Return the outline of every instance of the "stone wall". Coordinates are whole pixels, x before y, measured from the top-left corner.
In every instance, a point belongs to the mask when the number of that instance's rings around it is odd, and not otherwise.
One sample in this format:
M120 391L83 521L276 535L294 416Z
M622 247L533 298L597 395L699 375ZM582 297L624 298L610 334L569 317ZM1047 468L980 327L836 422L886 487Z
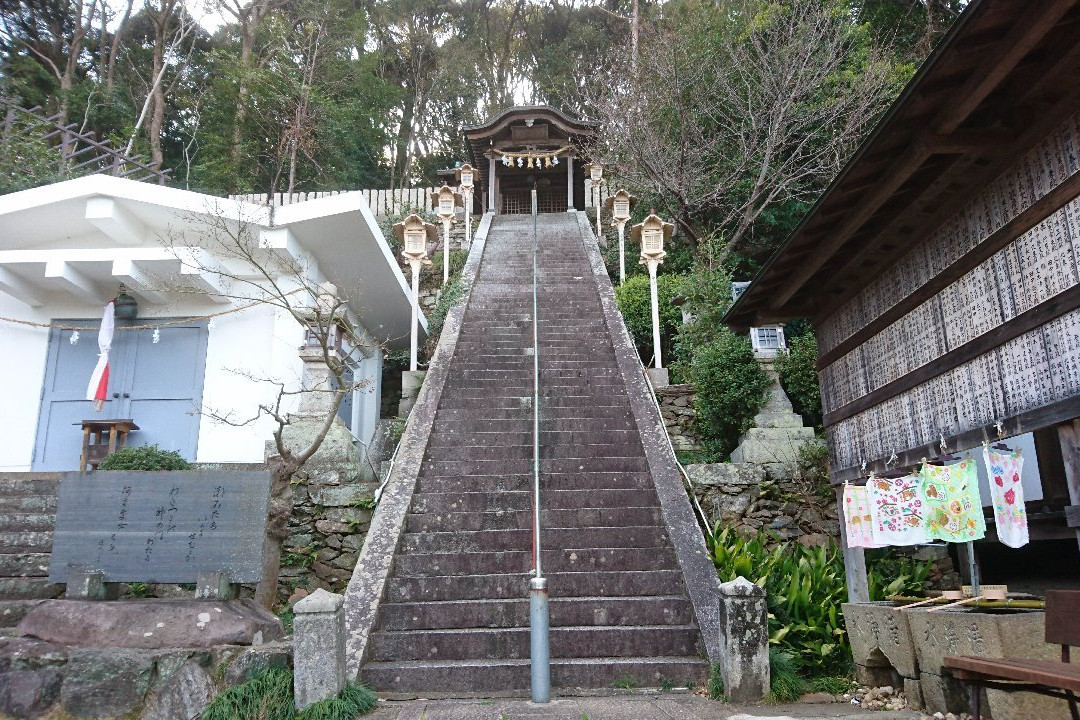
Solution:
M807 546L818 546L838 537L840 528L835 502L830 498L815 496L799 481L788 479L771 480L764 467L746 464L722 463L718 464L687 465L686 469L694 488L695 495L711 524L733 527L741 533L752 534L765 527L782 540L793 540Z
M28 637L0 637L0 716L18 718L39 717L120 717L144 720L173 720L197 717L215 696L224 689L244 682L264 669L291 667L292 643L278 642L257 646L232 645L190 649L79 648L56 644Z
M363 480L358 470L316 465L302 469L294 478L294 503L288 538L283 544L281 573L279 579L279 598L287 597L297 588L313 591L318 588L341 593L350 578L372 517L372 500L378 484Z
M693 384L678 384L657 388L656 393L665 425L675 451L700 451L702 447L700 437L694 432L695 412L694 408L695 392Z

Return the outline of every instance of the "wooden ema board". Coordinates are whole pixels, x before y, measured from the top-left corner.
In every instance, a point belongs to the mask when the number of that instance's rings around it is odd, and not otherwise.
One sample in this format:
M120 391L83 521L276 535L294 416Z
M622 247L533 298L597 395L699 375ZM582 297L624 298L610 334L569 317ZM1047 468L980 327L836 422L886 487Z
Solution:
M1047 218L877 332L829 362L820 372L823 406L835 469L851 468L909 449L936 444L941 436L955 436L1064 399L1080 396L1080 313L1073 298L1080 283L1080 197L1051 212ZM823 356L910 296L949 266L1080 168L1080 118L1074 117L994 182L933 234L835 313L818 324Z
M261 578L261 557L267 517L270 482L269 472L239 472L183 471L175 472L121 472L65 473L62 479L49 572L50 582L66 583L69 568L101 572L107 582L194 583L198 573L224 571L234 583L255 583Z

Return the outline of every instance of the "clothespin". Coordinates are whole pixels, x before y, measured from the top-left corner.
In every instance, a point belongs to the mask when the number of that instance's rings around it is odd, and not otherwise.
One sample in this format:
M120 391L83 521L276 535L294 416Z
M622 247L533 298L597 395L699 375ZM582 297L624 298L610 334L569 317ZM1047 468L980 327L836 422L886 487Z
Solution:
M944 454L948 453L948 448L943 431L939 431L940 442L939 445L941 453Z
M894 448L891 452L890 456L885 462L886 469L892 463L897 461L898 457L896 453Z
M995 420L995 426L997 433L997 439L1000 440L1004 438L1004 425L1002 419Z

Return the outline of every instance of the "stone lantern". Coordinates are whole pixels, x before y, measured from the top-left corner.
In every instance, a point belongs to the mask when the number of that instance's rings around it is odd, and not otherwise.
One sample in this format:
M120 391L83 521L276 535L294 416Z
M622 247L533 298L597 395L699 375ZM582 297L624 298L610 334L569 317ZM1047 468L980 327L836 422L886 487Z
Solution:
M474 184L475 170L470 164L466 163L458 167L458 174L459 192L462 196L464 207L465 237L465 244L464 248L467 249L471 247L471 213Z
M617 226L619 238L619 278L620 284L625 281L625 244L624 240L625 230L625 224L629 221L633 209L638 199L624 189L620 189L607 198L603 207L611 213L613 225Z
M450 244L450 230L454 220L456 207L462 206L461 195L444 183L442 187L431 193L431 203L443 225L444 234L443 251L443 286L449 281L449 270L450 260L449 256Z
M408 259L412 272L412 316L410 334L410 372L415 373L417 369L417 340L419 289L419 277L421 265L427 261L427 247L429 242L437 242L437 231L434 225L425 221L418 214L412 214L393 226L394 233L403 246L402 254Z
M664 249L666 242L670 240L674 227L672 223L665 222L652 211L642 222L631 227L631 240L640 242L641 251L640 262L648 267L650 282L654 354L654 368L649 370L655 386L667 385L667 373L662 364L658 304L657 269L666 254Z
M603 174L604 168L602 163L595 161L585 166L585 170L591 181L593 189L596 194L596 200L595 202L597 215L596 224L597 239L601 237L602 232L600 216L601 211L600 192L600 186L604 181Z

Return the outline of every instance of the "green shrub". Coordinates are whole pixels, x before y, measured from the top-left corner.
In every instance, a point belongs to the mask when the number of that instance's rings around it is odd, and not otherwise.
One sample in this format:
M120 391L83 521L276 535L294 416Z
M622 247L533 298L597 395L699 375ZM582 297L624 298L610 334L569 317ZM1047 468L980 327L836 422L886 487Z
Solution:
M890 548L879 548L865 551L868 570L867 575L870 599L881 600L893 595L904 595L911 596L923 594L924 585L932 569L932 561L918 561L908 555L898 553Z
M749 339L722 328L715 340L696 350L690 368L690 380L695 384L695 420L696 430L704 445L718 458L726 457L737 447L740 436L753 424L753 418L767 398L771 380L761 365L755 360Z
M271 669L259 674L247 682L227 689L218 695L200 714L200 720L351 720L374 709L377 704L377 697L365 686L349 683L338 697L323 700L299 711L295 710L293 690L293 673L287 670Z
M462 302L466 295L466 285L459 279L453 279L444 286L435 307L428 317L428 340L426 346L426 350L429 357L433 355L439 339L446 316L451 308Z
M421 273L421 286L426 287L438 287L442 285L443 272L442 268L444 255L440 248L429 256L431 264L422 268ZM454 282L461 274L468 259L468 252L463 250L450 250L450 282Z
M811 331L789 341L789 351L778 355L775 365L783 388L791 401L795 411L803 416L805 422L815 427L820 427L822 423L822 408L817 369L818 347L815 335Z
M115 471L173 471L190 469L190 465L178 452L162 450L155 444L146 446L128 447L120 449L106 456L98 466L98 470Z
M720 580L726 582L741 576L764 588L768 597L770 645L791 656L792 662L804 678L834 677L847 674L851 663L850 650L840 607L847 599L846 579L841 551L835 543L813 549L796 543L781 542L764 530L753 536L743 536L731 529L717 527L707 541ZM901 585L911 586L924 580L929 571L929 563L915 563L905 556L895 556L882 550L880 555L868 556L868 561L872 600L879 600ZM884 584L891 577L891 585Z
M625 283L615 289L616 302L643 362L648 366L653 355L651 300L649 278L647 274L628 277ZM679 307L672 304L672 300L680 291L683 278L677 275L663 274L657 277L658 304L662 354L666 357L672 353L675 338L682 324L682 313Z

